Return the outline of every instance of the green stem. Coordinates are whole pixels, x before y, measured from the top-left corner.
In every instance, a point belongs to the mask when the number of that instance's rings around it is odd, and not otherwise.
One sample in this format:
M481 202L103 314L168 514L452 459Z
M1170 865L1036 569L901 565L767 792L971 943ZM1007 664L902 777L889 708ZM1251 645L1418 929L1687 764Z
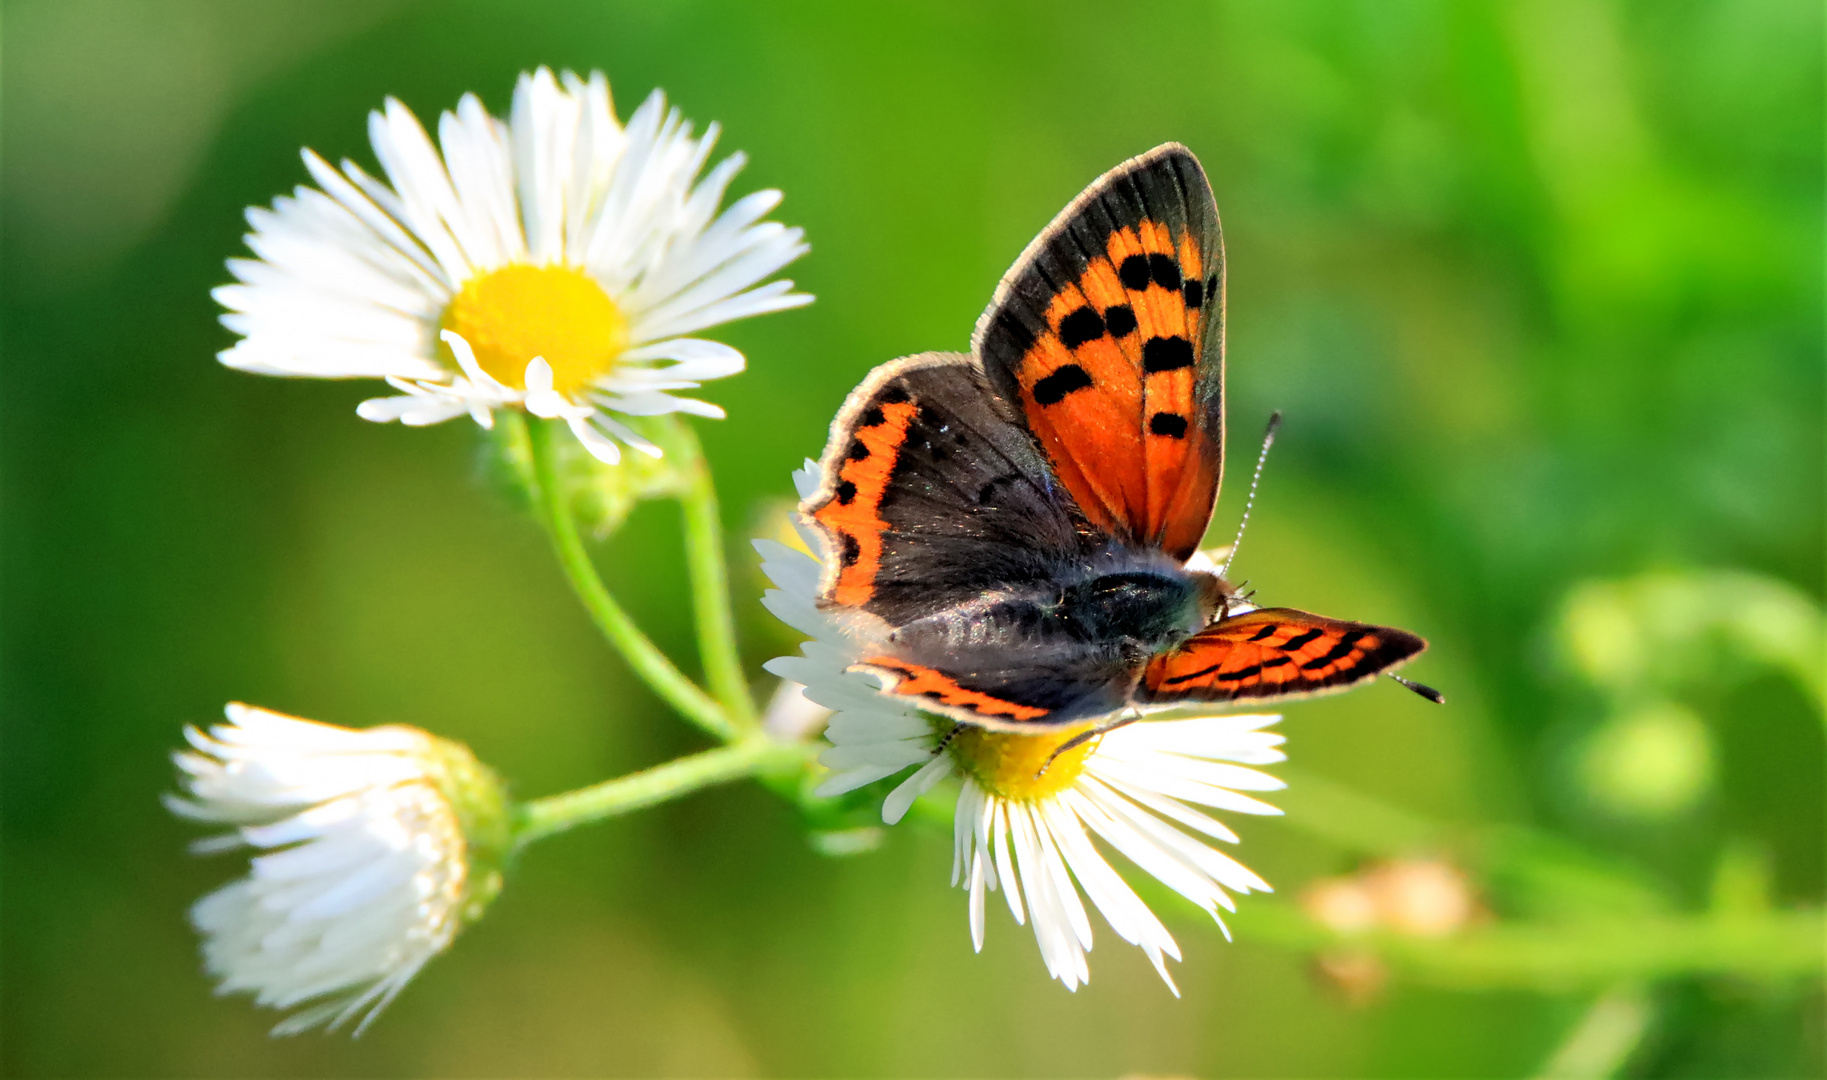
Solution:
M609 642L622 653L636 673L663 699L691 722L727 743L736 737L736 728L722 707L688 678L642 633L606 589L582 541L559 471L552 422L527 423L518 413L510 412L502 419L511 426L508 436L517 443L526 438L526 452L532 464L531 491L537 512L548 533L561 566L588 613Z
M688 488L681 497L687 555L701 659L711 693L719 700L739 730L754 730L759 720L740 657L730 599L725 549L716 490L694 433L680 425L692 458L685 465Z
M668 801L712 785L743 778L802 757L807 751L762 737L752 738L678 759L656 767L569 792L528 802L515 809L514 846L519 849L535 840L587 824Z
M1241 937L1263 944L1305 951L1340 949L1368 952L1380 957L1399 975L1418 984L1453 990L1523 990L1556 993L1683 977L1722 977L1753 981L1820 979L1827 965L1819 946L1827 929L1827 914L1819 908L1771 911L1760 915L1722 918L1704 914L1654 914L1635 917L1595 916L1554 920L1510 920L1472 926L1445 937L1423 937L1387 930L1348 935L1319 923L1291 902L1273 897L1254 897L1231 918ZM1165 887L1145 883L1144 897L1172 905Z

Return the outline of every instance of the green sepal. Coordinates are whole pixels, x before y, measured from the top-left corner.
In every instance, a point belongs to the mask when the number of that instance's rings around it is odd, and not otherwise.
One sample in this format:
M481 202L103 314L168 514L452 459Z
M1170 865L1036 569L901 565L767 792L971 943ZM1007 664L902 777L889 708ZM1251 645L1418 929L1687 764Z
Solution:
M555 432L552 442L558 454L557 469L573 514L581 530L598 541L615 533L642 500L681 498L689 488L695 470L704 467L694 433L677 414L652 417L617 416L617 420L662 450L661 458L623 444L620 462L612 465L598 459L567 431ZM563 424L504 411L487 442L482 471L492 483L512 490L521 504L532 487L533 468L532 451L525 424Z
M464 924L476 921L502 890L505 868L513 846L512 825L506 791L497 775L460 742L433 737L434 758L426 762L427 773L455 813L465 841L467 868L467 883L461 915Z
M688 490L693 470L702 467L696 438L676 414L653 417L617 417L620 421L661 449L662 456L658 458L624 445L620 461L612 466L597 459L576 439L558 439L560 476L581 529L600 540L616 532L641 500L678 498Z

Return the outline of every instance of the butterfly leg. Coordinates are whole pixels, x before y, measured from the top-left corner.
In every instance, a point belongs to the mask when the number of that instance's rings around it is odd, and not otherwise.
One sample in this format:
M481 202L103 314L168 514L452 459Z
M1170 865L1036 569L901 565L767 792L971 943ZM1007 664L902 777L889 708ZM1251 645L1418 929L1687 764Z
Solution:
M965 725L955 722L952 727L943 735L932 751L932 756L936 757L945 751L950 744L957 736Z
M1063 754L1091 740L1141 719L1142 713L1138 710L1132 708L1112 722L1082 732L1063 743L1052 752L1035 775L1036 780L1043 776L1054 760Z

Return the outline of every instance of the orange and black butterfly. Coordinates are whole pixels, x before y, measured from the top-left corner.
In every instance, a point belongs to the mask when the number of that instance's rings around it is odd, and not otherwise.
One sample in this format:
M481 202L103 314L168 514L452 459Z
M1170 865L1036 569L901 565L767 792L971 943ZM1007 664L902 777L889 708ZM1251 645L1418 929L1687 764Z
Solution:
M1033 241L1000 283L972 338L973 354L925 353L881 365L852 393L833 424L819 488L801 507L831 542L820 602L841 613L870 648L859 668L880 674L892 694L921 698L920 707L966 722L1004 730L1035 730L1158 703L1282 698L1336 691L1372 678L1421 653L1425 641L1399 629L1336 620L1285 608L1253 608L1220 576L1186 567L1210 523L1222 471L1224 258L1218 213L1204 171L1186 147L1167 143L1108 172L1083 192Z

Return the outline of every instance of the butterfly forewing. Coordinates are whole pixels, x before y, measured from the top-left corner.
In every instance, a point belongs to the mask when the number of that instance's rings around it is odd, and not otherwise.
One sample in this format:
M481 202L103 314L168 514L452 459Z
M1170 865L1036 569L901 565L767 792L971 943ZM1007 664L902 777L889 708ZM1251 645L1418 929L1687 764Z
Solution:
M1223 250L1218 216L1204 172L1186 147L1168 143L1105 174L1060 214L1006 274L977 328L972 344L994 386L1019 409L1059 478L1094 525L1137 546L1157 547L1182 560L1192 554L1204 534L1221 479L1223 427Z
M1314 695L1348 688L1396 667L1427 648L1424 639L1395 628L1330 619L1290 608L1259 609L1217 622L1148 662L1136 696L1144 701L1265 699Z

